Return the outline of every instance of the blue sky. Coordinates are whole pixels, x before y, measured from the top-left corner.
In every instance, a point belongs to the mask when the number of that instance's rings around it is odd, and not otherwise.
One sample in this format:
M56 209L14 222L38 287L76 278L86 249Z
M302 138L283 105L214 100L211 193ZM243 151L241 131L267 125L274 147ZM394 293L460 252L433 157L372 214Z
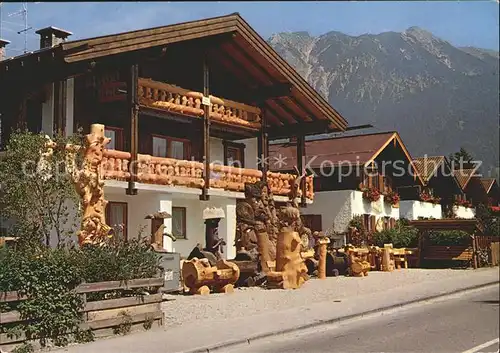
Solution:
M28 50L38 49L38 37L33 31L51 25L73 32L71 39L76 39L175 23L238 12L266 39L273 33L288 31L307 31L313 35L318 35L331 31L339 31L352 35L390 31L400 32L412 26L419 26L448 41L457 46L471 46L499 50L499 6L496 0L481 1L405 2L225 2L153 2L122 2L28 3L28 26L33 27L28 33ZM16 33L24 27L22 16L8 16L22 8L22 3L2 3L2 37L11 41L9 56L21 54L24 47L24 36Z

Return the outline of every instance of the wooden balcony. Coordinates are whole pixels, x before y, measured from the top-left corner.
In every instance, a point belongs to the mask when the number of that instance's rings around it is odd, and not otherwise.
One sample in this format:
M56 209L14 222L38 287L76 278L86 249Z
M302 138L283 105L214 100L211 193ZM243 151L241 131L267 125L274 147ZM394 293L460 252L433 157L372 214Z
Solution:
M204 111L202 103L203 94L161 82L139 77L138 88L138 97L140 106L152 109L200 118L204 116ZM210 118L219 123L258 131L261 127L261 110L256 107L213 96L209 96L210 100Z
M137 181L141 183L174 186L183 186L201 189L204 185L203 172L203 163L195 161L179 160L170 158L156 157L150 155L138 154L138 170ZM262 174L261 170L232 167L216 164L211 164L210 188L230 191L243 192L245 182L253 183L262 179ZM104 150L102 165L103 179L113 180L128 181L130 177L129 164L131 157L129 152L113 150ZM290 193L295 176L291 174L268 172L267 179L274 195L286 196ZM311 200L314 196L312 175L306 178L306 197Z

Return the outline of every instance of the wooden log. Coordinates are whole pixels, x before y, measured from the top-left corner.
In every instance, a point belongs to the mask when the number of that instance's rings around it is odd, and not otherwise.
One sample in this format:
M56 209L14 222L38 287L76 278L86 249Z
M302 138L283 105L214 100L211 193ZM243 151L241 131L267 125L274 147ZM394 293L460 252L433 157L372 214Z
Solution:
M240 276L240 271L237 265L231 262L224 260L217 261L216 266L211 266L209 262L205 259L194 258L184 262L182 268L182 275L184 283L189 289L191 294L208 294L211 288L218 292L222 291L226 291L225 286L229 284L234 285Z
M383 248L382 251L382 263L381 270L385 272L390 272L394 270L394 268L393 264L391 260L391 256L390 249L388 248Z
M301 244L301 239L298 233L289 228L283 228L278 236L276 258L276 271L272 271L267 274L267 283L269 288L294 289L298 288L308 279L307 272L307 268L300 254Z

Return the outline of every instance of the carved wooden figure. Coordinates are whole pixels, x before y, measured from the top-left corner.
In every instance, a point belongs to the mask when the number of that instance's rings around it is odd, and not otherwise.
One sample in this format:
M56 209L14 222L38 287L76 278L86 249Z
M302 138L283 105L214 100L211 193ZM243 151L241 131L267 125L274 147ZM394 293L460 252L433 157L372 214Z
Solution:
M153 230L155 232L152 234L151 245L155 251L161 252L165 251L163 241L163 237L166 236L171 237L172 241L176 241L176 238L172 235L166 232L165 231L166 227L163 222L158 228L159 229ZM144 219L159 219L164 220L172 217L169 213L163 211L159 211L152 214L147 215Z
M213 254L217 260L222 259L223 247L226 243L223 239L218 236L219 223L222 218L226 218L223 209L214 207L212 208L206 208L203 213L203 218L205 221L205 243L206 245L204 250L209 252Z
M319 252L318 274L318 279L326 279L326 264L327 250L327 246L330 242L330 240L326 237L324 237L319 240L318 252Z
M358 277L362 277L367 276L369 271L371 267L370 263L366 260L369 253L369 249L354 248L353 246L347 245L345 250L348 255L349 263L349 271L351 276Z
M294 231L290 228L283 228L278 237L276 264L276 270L272 271L267 274L267 284L268 288L293 289L299 288L308 278L307 272L307 268L300 253L301 247L301 239L297 232Z
M234 289L234 283L238 280L240 273L238 266L231 262L224 260L219 260L216 264L216 266L211 266L208 259L202 259L194 258L190 260L184 261L182 267L182 277L184 285L189 288L190 294L198 294L207 295L212 290L216 292L227 293L232 293Z
M79 244L95 244L102 243L107 239L111 232L111 228L106 224L105 215L105 209L107 202L104 197L104 182L101 175L101 170L100 166L103 158L103 152L105 147L111 140L104 135L104 125L98 124L91 124L91 133L85 136L85 150L84 154L83 169L73 169L73 180L77 191L82 198L83 214L81 225L81 229L78 234Z

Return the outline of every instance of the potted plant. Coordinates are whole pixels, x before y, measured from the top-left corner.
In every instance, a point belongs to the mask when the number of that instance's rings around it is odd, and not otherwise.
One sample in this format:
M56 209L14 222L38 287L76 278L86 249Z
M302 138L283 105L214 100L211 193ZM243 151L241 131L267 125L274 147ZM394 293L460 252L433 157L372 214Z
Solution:
M389 192L385 194L384 200L392 206L395 206L399 204L400 200L400 196L397 192L393 191L389 191Z
M419 196L421 201L426 202L432 202L433 197L428 193L424 191L425 192L421 192Z
M379 200L381 195L380 191L377 189L373 187L369 187L371 188L362 188L361 190L363 193L363 198L371 202L375 202Z
M440 204L441 200L441 198L439 197L433 197L431 201L434 205Z

